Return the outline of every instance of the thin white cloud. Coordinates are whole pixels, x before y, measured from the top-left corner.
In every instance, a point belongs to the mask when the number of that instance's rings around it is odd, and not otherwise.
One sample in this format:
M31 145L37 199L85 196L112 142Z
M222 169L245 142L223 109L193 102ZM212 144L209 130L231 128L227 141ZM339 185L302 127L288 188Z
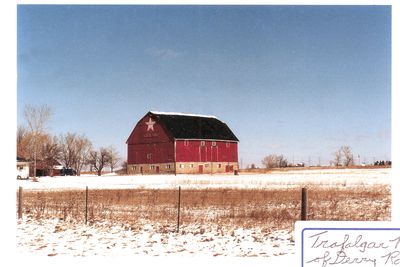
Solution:
M184 53L168 48L162 48L150 47L152 48L148 48L145 50L146 54L147 54L154 57L158 57L164 59L171 59L180 57L184 55Z

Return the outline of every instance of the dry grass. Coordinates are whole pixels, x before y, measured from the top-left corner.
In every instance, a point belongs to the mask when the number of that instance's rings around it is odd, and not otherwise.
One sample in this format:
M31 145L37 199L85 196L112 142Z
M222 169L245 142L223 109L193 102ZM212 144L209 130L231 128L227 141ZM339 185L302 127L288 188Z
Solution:
M292 228L300 216L300 189L275 189L271 190L243 189L190 189L181 191L181 224L196 224L203 225L207 223L236 227L251 227L258 226L265 227L271 230ZM168 227L174 228L177 221L178 190L156 189L119 189L117 190L89 190L88 207L88 222L112 221L130 224L136 224L146 222L159 222ZM370 188L350 189L331 189L309 188L309 220L390 220L391 208L390 188L386 186L375 186ZM24 203L23 209L24 213L39 218L59 218L83 222L85 218L85 191L25 191L23 195Z

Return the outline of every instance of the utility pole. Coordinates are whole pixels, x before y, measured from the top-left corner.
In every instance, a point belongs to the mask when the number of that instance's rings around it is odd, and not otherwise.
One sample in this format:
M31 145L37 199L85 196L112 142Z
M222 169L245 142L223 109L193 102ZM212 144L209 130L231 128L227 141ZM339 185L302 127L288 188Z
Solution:
M36 169L37 167L36 168L37 161L36 150L36 146L35 144L34 153L34 166L33 175L35 180L36 178Z
M37 134L35 129L34 134L34 139L33 137L34 143L34 171L33 173L34 179L36 182L36 177L37 161Z

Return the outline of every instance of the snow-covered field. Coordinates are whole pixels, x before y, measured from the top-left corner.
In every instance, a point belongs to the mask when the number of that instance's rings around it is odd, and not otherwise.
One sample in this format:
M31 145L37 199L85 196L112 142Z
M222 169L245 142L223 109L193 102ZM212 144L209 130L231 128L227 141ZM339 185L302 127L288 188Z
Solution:
M67 255L78 256L93 256L97 255L108 256L148 255L155 256L175 255L188 256L256 256L269 257L294 253L294 244L293 233L287 230L283 230L272 232L264 232L261 228L247 229L240 228L228 229L222 227L218 229L205 225L187 225L182 227L179 233L167 230L159 231L160 225L149 224L142 226L128 226L121 224L104 222L87 225L61 221L57 219L45 219L37 221L31 218L25 218L17 221L17 229L18 251L22 253L35 253L47 256Z
M17 250L19 255L53 258L68 256L86 257L91 256L114 256L121 257L144 256L175 256L223 258L231 256L266 258L273 262L270 266L287 265L289 261L294 260L294 233L292 229L273 230L269 231L265 228L257 227L247 228L210 224L201 225L189 224L182 225L180 232L176 233L173 229L168 229L156 222L150 222L134 225L128 225L121 222L93 222L87 225L71 220L64 221L58 218L49 218L35 219L30 215L24 215L23 219L17 220ZM333 169L331 170L318 170L275 172L267 174L213 175L179 175L127 176L107 175L100 177L87 175L79 177L41 177L38 182L28 181L17 181L17 187L21 186L26 190L57 190L82 189L87 186L92 189L117 189L136 188L143 189L176 188L180 186L184 188L235 188L239 189L262 188L289 188L307 186L341 188L361 187L365 188L383 185L390 185L390 169Z
M17 180L16 186L21 186L25 189L41 189L45 190L60 189L81 189L87 186L91 189L119 189L142 188L175 188L180 185L183 188L236 188L241 189L260 188L286 188L302 186L324 186L324 187L390 185L390 173L391 169L386 168L380 169L336 169L310 170L278 171L265 174L241 174L237 176L233 175L152 175L143 176L139 175L133 176L118 176L114 174L110 174L101 176L90 175L58 177L41 177L38 182L22 180Z

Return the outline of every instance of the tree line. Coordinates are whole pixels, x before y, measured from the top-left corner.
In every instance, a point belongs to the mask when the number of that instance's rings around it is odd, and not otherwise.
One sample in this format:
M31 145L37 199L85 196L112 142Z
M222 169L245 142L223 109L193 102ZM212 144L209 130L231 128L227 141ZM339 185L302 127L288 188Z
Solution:
M337 167L340 166L354 166L354 157L350 146L346 145L342 145L338 150L333 153L333 158L330 162L330 164ZM286 157L282 155L270 154L263 158L262 163L266 168L275 168L298 167L303 167L306 165L303 163L296 164L294 165L289 163Z
M101 147L97 149L93 146L92 142L83 134L69 132L56 136L49 133L47 126L52 114L51 108L46 105L36 106L26 105L24 109L24 115L25 123L18 125L17 132L17 156L27 159L33 164L34 177L36 177L37 164L40 163L42 168L52 175L55 165L61 164L68 169L74 169L79 177L83 168L86 167L100 175L105 167L110 167L112 173L121 163L121 158L118 152L113 146Z

